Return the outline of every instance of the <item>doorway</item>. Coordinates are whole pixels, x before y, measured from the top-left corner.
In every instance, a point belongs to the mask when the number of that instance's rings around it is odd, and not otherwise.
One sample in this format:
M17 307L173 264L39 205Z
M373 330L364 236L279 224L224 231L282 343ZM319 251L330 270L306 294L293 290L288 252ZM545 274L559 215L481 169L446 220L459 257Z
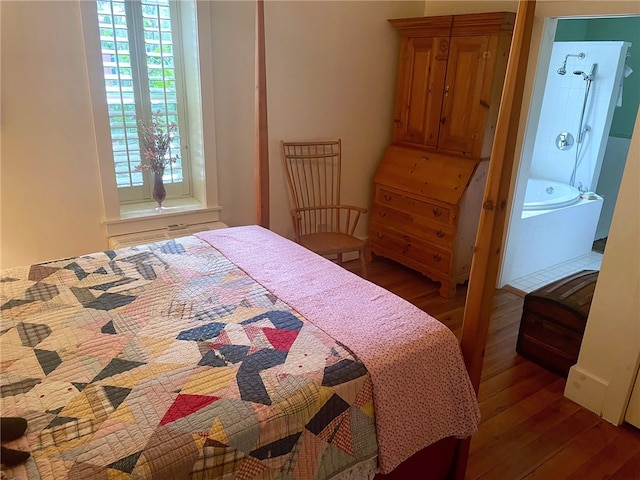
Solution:
M566 276L584 269L598 270L603 254L640 100L640 16L621 16L617 17L546 19L531 105L514 196L498 287L509 287L518 293L525 294ZM544 180L539 188L545 198L549 192L556 193L565 187L548 182L557 181L561 184L571 184L574 199L567 204L529 208L531 177ZM550 124L561 119L565 122L551 128ZM570 145L562 144L565 134Z

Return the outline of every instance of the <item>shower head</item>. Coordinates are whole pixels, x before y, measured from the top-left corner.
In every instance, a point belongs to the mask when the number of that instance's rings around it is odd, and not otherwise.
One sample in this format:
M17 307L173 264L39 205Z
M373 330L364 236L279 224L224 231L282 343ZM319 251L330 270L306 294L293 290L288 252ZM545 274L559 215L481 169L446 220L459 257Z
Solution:
M565 75L566 73L566 61L557 71L557 73L561 75Z

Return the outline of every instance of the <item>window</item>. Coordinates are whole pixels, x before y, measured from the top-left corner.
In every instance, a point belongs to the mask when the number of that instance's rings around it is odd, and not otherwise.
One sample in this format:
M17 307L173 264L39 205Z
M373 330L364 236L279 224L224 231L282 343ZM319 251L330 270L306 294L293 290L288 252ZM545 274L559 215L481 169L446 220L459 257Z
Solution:
M152 113L159 112L162 123L167 126L174 122L177 126L168 155L177 157L177 162L168 164L163 177L169 198L190 194L189 175L189 151L183 146L183 139L188 138L183 82L184 77L181 58L179 12L176 4L167 0L97 0L98 27L115 175L119 198L122 203L143 201L150 198L151 177L148 171L140 170L141 161L138 126L140 120L150 125Z
M108 237L165 228L170 225L219 222L221 208L218 204L217 175L212 73L213 61L211 49L211 3L191 0L96 0L80 2L86 58L104 211L103 223ZM168 196L161 214L155 208L156 203L151 199L151 178L134 170L140 162L136 118L149 116L158 108L165 113L167 121L175 120L179 127L175 147L181 158L181 162L172 164L173 169L164 173ZM171 48L165 42L169 37ZM141 67L143 75L136 73ZM147 55L148 48L154 55Z

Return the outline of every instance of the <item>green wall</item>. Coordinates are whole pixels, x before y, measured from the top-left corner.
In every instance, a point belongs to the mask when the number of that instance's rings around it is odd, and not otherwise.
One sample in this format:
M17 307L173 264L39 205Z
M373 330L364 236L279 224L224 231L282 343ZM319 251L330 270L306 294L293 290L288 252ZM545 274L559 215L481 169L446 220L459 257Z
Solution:
M631 54L626 63L634 72L624 80L623 105L615 109L610 132L610 136L626 138L631 138L640 101L640 16L598 18L586 19L559 19L556 31L555 41L626 41L632 44L628 51Z

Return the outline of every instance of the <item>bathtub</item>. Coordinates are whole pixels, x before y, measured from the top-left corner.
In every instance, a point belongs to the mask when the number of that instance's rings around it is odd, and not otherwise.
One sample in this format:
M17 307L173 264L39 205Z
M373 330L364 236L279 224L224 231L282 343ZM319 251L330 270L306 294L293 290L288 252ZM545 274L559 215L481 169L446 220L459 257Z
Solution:
M574 188L564 184L547 180L529 179L526 188L526 200L517 226L513 226L509 256L510 260L506 262L503 277L507 284L511 279L516 279L587 254L591 251L597 225L603 202L603 198L597 195L592 199L581 198L578 191ZM549 194L546 189L554 189Z
M578 189L570 185L545 179L528 178L523 207L523 210L545 210L559 208L569 206L577 203L580 199L580 193Z

